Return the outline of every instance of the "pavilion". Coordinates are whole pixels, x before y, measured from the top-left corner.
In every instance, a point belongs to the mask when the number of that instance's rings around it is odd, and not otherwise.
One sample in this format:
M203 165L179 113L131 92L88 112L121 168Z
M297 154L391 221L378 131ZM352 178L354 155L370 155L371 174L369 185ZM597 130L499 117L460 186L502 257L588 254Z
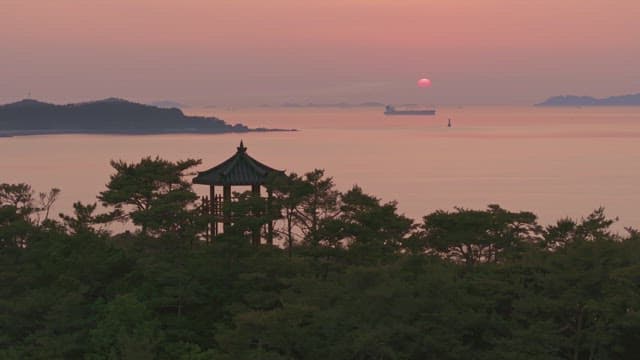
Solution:
M193 184L210 185L210 197L205 197L203 202L210 217L209 226L209 240L221 231L223 232L233 224L233 215L230 209L232 201L232 186L251 186L252 195L256 198L261 198L261 187L265 187L269 179L275 175L284 175L284 171L277 170L258 161L247 154L247 149L241 141L235 154L220 164L198 174L193 180ZM273 244L273 221L267 223L266 240L267 244ZM261 244L261 228L254 228L252 232L252 243ZM255 211L269 211L272 195L271 191L267 189L267 195L265 206L261 209ZM222 195L215 193L215 186L222 186Z

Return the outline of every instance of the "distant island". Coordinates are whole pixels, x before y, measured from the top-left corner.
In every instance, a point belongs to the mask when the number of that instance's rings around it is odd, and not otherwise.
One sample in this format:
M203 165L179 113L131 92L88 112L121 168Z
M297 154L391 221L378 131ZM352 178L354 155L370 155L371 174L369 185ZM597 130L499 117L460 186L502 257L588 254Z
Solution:
M634 94L608 97L606 98L597 98L586 96L576 96L572 95L560 96L554 96L541 103L536 104L533 106L602 106L640 106L640 93Z
M30 99L0 106L0 136L36 135L47 134L159 134L182 133L207 134L224 133L240 133L254 131L288 131L280 129L267 129L263 128L251 129L244 125L240 124L231 125L220 119L213 117L187 116L178 108L164 108L136 103L116 98L110 98L97 101L63 105L57 105Z

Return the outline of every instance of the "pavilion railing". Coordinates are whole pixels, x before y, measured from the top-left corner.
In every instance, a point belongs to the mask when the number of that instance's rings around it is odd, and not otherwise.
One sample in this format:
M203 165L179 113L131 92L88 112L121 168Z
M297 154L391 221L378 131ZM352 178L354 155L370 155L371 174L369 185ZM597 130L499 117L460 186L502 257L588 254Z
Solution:
M232 209L227 209L230 213L225 215L225 204L223 196L220 194L216 194L213 199L213 201L207 196L202 196L201 200L202 202L202 209L203 215L209 215L215 220L222 222L225 218L226 215L232 219L236 218L235 217ZM260 197L262 204L260 207L261 209L260 213L265 213L269 211L269 202L267 197ZM237 203L239 199L236 197L231 197L231 203Z

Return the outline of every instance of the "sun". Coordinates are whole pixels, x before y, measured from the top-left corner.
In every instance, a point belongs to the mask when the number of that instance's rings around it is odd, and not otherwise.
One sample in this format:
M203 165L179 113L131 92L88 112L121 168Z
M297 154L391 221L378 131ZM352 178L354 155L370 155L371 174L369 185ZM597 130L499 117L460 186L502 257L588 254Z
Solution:
M425 88L427 88L431 86L432 84L431 80L427 78L420 78L417 83L418 87Z

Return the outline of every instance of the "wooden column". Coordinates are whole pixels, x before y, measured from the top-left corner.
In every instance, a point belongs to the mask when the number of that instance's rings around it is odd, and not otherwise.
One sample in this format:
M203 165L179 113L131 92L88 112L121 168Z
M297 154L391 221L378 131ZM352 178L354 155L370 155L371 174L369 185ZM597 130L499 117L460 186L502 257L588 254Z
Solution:
M230 208L231 202L231 185L223 185L223 202L222 206L223 212L223 231L226 232L231 225L231 212Z
M202 214L205 218L209 219L207 223L207 225L205 229L205 240L206 242L210 242L212 237L211 235L210 228L210 222L211 206L211 202L206 196L202 196L201 199L203 205Z
M253 211L253 216L260 216L261 208L257 206L260 196L260 185L255 185L255 183L252 187L252 196L255 204ZM255 246L260 244L260 226L257 226L252 229L252 242Z
M272 217L273 215L272 210L273 212L272 205L272 191L268 189L267 206L267 210L269 217L269 221L267 225L267 244L272 245L273 245L273 222Z
M210 202L209 204L210 208L209 219L210 233L212 238L216 236L218 232L218 221L215 217L215 204L216 206L215 199L215 187L214 185L210 185Z

